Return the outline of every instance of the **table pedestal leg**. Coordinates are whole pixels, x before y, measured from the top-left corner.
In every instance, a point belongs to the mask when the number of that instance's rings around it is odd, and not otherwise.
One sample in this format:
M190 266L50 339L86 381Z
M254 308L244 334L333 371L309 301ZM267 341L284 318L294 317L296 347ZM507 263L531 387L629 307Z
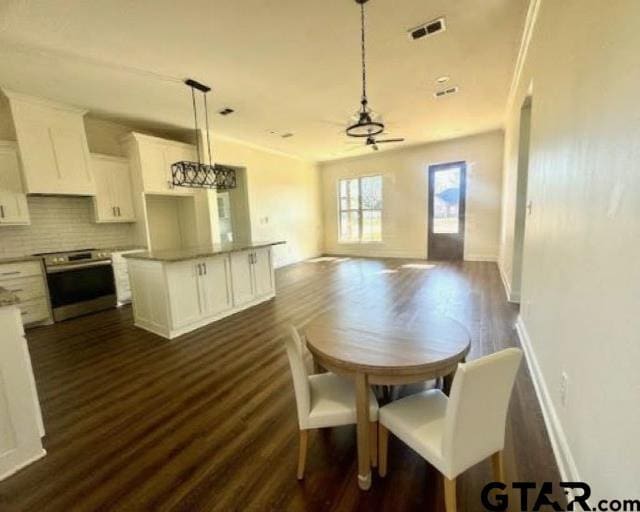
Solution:
M371 485L370 453L369 424L369 389L367 375L359 372L356 376L356 395L357 417L357 437L358 459L358 485L363 490L368 490Z

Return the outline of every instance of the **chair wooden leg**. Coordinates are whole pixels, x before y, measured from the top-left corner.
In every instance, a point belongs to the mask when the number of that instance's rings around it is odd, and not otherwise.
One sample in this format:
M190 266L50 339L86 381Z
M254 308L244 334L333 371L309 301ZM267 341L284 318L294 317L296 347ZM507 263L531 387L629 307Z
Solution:
M456 479L449 479L443 475L444 485L445 504L445 508L446 512L457 512L456 493Z
M491 459L493 468L493 475L494 481L501 482L505 483L503 452L499 451L492 455Z
M379 460L378 463L378 472L381 477L385 477L387 472L387 464L388 442L388 437L389 433L387 429L379 422L378 437L378 442L379 446L378 455Z
M300 481L304 476L308 443L308 430L299 430L299 452L297 473L297 477Z
M371 464L374 468L378 466L378 422L370 422L370 442L371 460Z

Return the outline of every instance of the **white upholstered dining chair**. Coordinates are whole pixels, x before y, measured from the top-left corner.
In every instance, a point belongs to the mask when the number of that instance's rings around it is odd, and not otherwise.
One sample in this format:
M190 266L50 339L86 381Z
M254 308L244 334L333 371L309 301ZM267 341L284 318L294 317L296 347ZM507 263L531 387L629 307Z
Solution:
M437 389L428 390L393 402L381 408L379 412L379 474L385 476L387 468L387 448L389 430L443 474L446 512L456 512L456 477L485 458L492 457L495 481L504 481L502 455L504 443L507 410L516 374L522 358L522 350L514 348L509 348L474 361L458 365L449 397Z
M356 404L355 383L350 379L330 373L322 373L309 376L310 370L305 361L306 348L298 332L294 326L289 326L289 336L285 337L285 344L291 370L296 400L299 429L299 453L297 475L298 479L302 479L304 475L309 430L346 425L356 423ZM371 427L372 440L371 459L372 465L377 466L377 433L378 405L374 394L370 390L370 398L369 415Z

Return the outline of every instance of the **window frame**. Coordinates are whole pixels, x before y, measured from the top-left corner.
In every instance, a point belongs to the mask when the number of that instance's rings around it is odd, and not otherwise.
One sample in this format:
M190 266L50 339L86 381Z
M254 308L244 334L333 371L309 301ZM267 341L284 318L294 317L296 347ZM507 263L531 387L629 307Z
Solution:
M384 176L381 172L375 174L371 174L352 176L346 176L338 178L336 183L337 189L336 193L337 201L337 213L338 233L337 240L338 244L350 245L373 244L379 244L383 243L383 237L382 222L384 206ZM382 205L380 209L373 209L369 208L363 209L362 204L362 180L367 178L380 178L381 186L381 192L380 199ZM362 240L363 226L363 212L368 211L380 212L380 240ZM357 179L358 187L358 209L348 208L343 210L341 206L341 181L351 181ZM348 240L342 239L342 213L348 213L351 212L358 212L358 240Z

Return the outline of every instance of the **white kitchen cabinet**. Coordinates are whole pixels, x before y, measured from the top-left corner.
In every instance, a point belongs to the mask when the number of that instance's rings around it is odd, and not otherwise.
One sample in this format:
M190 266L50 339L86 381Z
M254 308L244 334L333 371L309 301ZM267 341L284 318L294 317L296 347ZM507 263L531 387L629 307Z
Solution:
M185 259L181 261L162 260L163 251L159 251L159 256L144 254L126 256L131 283L135 325L169 339L173 338L224 317L270 299L275 295L273 269L268 267L271 263L271 247L252 249L199 257L190 255L189 250L185 250ZM164 251L170 255L175 251Z
M166 267L172 318L174 328L180 328L198 322L203 319L218 315L231 307L232 305L229 281L228 259L226 255L173 263Z
M0 225L26 225L30 224L30 220L26 197L23 187L21 177L19 161L16 143L10 142L0 141Z
M28 325L45 322L50 323L52 318L43 266L41 261L18 261L16 262L0 264L0 287L1 287L16 295L19 299L18 307L20 310L23 324Z
M252 251L231 253L230 257L231 261L232 275L233 304L237 306L245 304L253 300L254 296L254 282L252 272Z
M234 253L231 254L231 260L233 280L233 299L235 305L241 305L253 301L257 298L272 294L274 289L274 280L272 263L271 258L271 249L268 247L250 251Z
M0 306L0 331L3 335L0 339L0 480L11 475L23 467L46 455L40 439L44 434L44 427L29 353L22 324L20 310L14 305Z
M4 90L9 100L17 138L26 193L84 195L95 195L95 186L90 167L88 147L83 119L86 111L41 99Z
M128 160L121 158L105 155L91 154L91 166L95 181L96 193L94 200L95 222L136 222L133 203L131 179Z
M274 290L274 274L272 262L272 254L271 250L268 246L267 248L261 248L253 251L253 268L252 266L255 291L255 296L260 297L272 294Z
M230 309L233 305L231 290L231 284L229 262L227 255L207 258L202 262L202 274L200 277L200 288L202 309L205 316L217 315Z
M190 324L196 323L202 316L202 304L199 284L201 263L192 261L186 261L169 264L166 269L171 311L172 327L178 329Z
M176 162L185 160L190 161L197 161L197 154L195 146L165 139L144 135L135 132L126 136L123 143L130 160L134 163L134 168L138 175L138 179L142 186L142 191L146 193L159 194L192 195L194 190L182 187L173 187L172 180L171 165Z

